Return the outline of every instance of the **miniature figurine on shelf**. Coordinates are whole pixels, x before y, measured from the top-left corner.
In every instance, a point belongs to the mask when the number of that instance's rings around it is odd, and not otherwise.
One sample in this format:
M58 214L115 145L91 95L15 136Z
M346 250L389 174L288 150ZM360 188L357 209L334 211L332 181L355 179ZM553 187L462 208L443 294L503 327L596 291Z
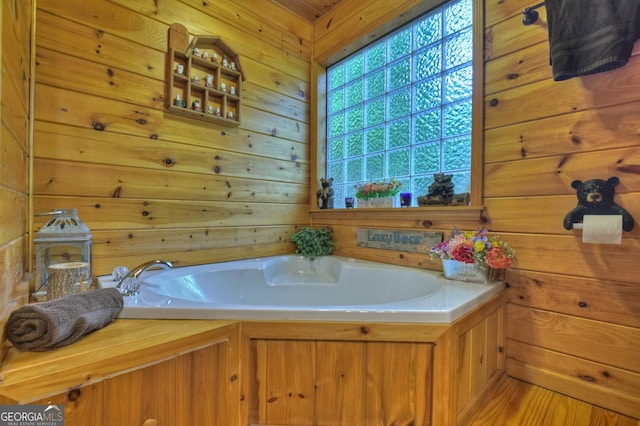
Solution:
M217 52L213 52L211 56L211 61L214 62L218 62L218 56Z
M230 64L230 68L235 71L236 70L236 66L235 62L231 62Z
M232 120L236 118L235 117L233 111L229 111L227 115L227 118Z
M192 110L200 112L202 111L201 108L201 104L200 100L194 100L192 103Z
M208 59L209 58L209 54L208 50L203 50L202 54L202 58L204 59Z
M176 69L176 73L183 75L184 73L184 65L182 64L177 64Z
M321 188L317 190L318 206L319 209L334 209L334 191L332 187L333 178L326 179L321 177Z
M186 106L185 101L181 98L180 94L176 94L175 101L174 100L175 106L183 108Z
M200 55L200 49L197 47L196 46L193 50L193 55L199 57Z
M213 87L214 83L214 79L213 75L209 74L206 77L206 86L209 87Z
M192 82L196 84L200 84L200 77L199 79L198 75L194 75L192 79Z
M221 111L219 107L216 107L214 114L217 116L221 116Z
M227 88L226 89L226 84L224 83L220 83L220 91L225 92L226 92Z
M222 60L222 66L227 67L229 66L228 60L226 56L224 56Z
M209 114L213 114L214 113L214 109L212 105L208 105L207 109L207 113Z
M232 95L236 95L236 91L235 86L231 86L229 89L229 93Z

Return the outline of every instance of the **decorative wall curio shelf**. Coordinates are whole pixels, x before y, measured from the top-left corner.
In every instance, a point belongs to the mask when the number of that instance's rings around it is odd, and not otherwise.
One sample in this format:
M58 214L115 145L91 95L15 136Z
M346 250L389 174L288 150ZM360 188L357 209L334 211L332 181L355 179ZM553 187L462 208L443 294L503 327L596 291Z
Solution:
M169 112L231 126L238 126L241 121L241 99L243 75L239 59L236 53L217 36L195 36L189 42L189 33L182 24L172 24L169 31L168 96L167 108Z

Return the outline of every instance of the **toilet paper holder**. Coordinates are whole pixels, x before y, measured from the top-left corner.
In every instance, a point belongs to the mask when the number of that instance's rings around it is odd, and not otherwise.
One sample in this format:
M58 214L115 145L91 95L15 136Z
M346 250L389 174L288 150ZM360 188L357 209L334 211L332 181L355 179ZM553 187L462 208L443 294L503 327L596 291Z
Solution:
M578 205L565 216L563 225L566 230L583 228L582 222L585 215L622 215L622 227L623 231L631 231L634 226L634 220L631 214L626 210L614 202L615 191L615 187L620 181L618 177L613 176L605 180L603 179L593 179L585 181L575 180L571 183L572 188L576 189L576 193L578 200Z

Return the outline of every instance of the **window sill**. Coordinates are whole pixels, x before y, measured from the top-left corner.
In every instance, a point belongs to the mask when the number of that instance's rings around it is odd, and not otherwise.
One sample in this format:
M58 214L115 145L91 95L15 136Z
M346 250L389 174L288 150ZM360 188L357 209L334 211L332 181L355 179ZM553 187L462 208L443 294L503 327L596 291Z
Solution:
M462 222L467 223L482 224L487 221L482 215L484 206L458 206L452 207L434 206L432 207L388 208L319 209L313 209L309 211L312 223L336 223L350 225L354 225L372 220L382 224L396 226L400 222L405 223L409 222L413 226L424 228L429 228L438 224L458 224Z

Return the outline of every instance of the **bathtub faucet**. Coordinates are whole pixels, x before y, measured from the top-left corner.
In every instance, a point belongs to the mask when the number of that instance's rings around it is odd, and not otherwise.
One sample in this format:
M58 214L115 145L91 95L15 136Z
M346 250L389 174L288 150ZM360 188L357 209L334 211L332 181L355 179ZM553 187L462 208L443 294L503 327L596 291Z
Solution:
M120 280L116 286L117 289L125 296L130 296L137 295L141 283L139 278L142 273L150 269L157 267L164 269L169 269L173 268L173 263L165 260L153 260L140 265L128 272L125 277Z

